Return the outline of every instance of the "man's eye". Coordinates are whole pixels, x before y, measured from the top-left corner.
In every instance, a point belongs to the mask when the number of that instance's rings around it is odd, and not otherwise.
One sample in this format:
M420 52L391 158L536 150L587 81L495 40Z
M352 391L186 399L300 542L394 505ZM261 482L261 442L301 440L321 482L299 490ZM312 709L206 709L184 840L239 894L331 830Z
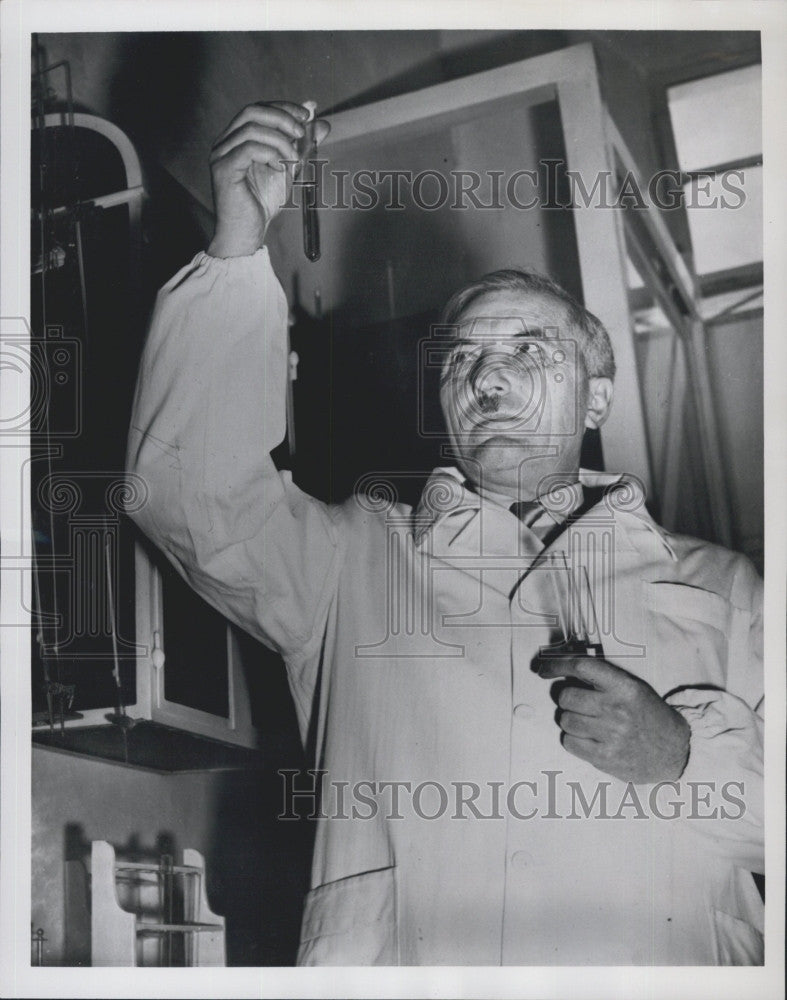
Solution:
M472 349L457 349L451 354L450 363L453 366L458 366L470 360L476 352Z
M541 346L539 343L530 341L531 342L525 342L518 345L516 353L521 355L538 356L541 352Z

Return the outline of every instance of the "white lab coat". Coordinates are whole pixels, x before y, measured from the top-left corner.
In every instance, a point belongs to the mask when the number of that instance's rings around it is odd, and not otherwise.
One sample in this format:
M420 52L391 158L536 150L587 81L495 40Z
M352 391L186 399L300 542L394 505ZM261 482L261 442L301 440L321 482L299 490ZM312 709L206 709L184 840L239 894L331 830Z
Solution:
M298 960L301 965L426 964L749 964L762 962L762 905L750 872L762 870L761 586L748 560L721 548L663 531L648 516L634 481L589 473L584 482L618 484L547 547L508 511L466 490L455 470L436 470L416 511L377 491L331 508L307 496L276 470L267 453L284 438L287 302L263 250L251 257L217 261L201 253L161 290L144 354L130 438L130 469L147 480L151 499L136 519L196 590L232 620L283 654L302 732L325 775L323 800ZM535 653L555 638L555 589L544 567L563 553L572 565L587 565L606 658L647 681L685 715L692 727L689 763L676 789L638 788L632 790L562 749L549 685L529 668ZM359 782L402 782L397 810L378 784L374 808L353 796ZM457 800L457 787L481 789L474 811Z

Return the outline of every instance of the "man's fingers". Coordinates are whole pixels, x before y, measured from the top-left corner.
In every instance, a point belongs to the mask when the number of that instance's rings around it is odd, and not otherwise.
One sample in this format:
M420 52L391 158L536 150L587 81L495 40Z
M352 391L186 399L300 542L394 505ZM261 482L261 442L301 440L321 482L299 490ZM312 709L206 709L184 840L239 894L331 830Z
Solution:
M560 709L588 716L596 717L602 714L602 706L599 691L577 686L571 683L567 683L562 686L557 698L557 704Z
M235 147L213 164L215 171L227 171L223 176L231 178L234 176L238 178L243 177L252 163L265 164L278 171L282 172L286 169L278 150L266 144L250 141L246 141Z
M598 741L601 734L599 728L600 719L568 711L562 711L557 722L564 733L589 740Z
M543 679L558 678L575 678L590 684L597 690L602 691L612 688L619 682L622 676L628 676L626 672L602 659L594 657L572 656L556 656L543 658L538 661L538 673Z
M290 102L271 102L272 105L285 111L294 117L299 122L305 126L308 119L308 113L304 107ZM325 118L317 118L315 121L315 138L317 144L321 144L331 131L331 125Z
M294 145L283 135L274 129L254 123L249 122L234 131L212 150L210 162L213 163L225 156L236 147L248 142L252 142L261 145L269 145L279 152L279 159L294 161L298 159L298 155Z
M303 105L289 101L272 101L266 103L270 106L283 110L295 118L301 121L308 120L309 113Z
M214 143L214 148L231 134L243 126L251 123L275 129L287 134L294 139L300 138L303 134L303 122L309 113L299 106L286 102L276 102L269 104L257 104L245 106L216 139Z

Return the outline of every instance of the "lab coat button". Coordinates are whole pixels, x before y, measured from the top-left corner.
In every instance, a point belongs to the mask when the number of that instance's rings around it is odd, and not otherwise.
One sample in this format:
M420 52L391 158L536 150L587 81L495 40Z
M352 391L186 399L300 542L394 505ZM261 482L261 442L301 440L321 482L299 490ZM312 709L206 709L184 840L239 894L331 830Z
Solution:
M519 850L513 853L511 857L511 864L514 869L522 871L527 869L532 864L532 857L527 851Z
M533 717L534 713L534 709L532 705L525 703L519 703L514 707L513 712L516 719L529 719Z

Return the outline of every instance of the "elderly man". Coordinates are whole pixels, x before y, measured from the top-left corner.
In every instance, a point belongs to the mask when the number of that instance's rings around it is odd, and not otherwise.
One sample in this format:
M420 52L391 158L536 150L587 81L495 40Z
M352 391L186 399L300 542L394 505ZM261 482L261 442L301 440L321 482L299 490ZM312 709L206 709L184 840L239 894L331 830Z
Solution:
M320 816L298 964L749 964L762 962L762 904L750 873L762 867L760 584L748 561L730 551L665 532L651 520L636 480L579 470L583 429L602 425L611 403L615 361L603 326L549 279L510 270L488 275L457 293L445 309L440 401L459 467L435 470L415 511L374 492L331 507L303 494L268 456L284 435L287 305L264 246L265 230L285 200L305 113L298 105L279 103L247 107L218 139L211 156L217 227L212 243L161 290L143 358L130 439L130 467L149 482L150 501L136 518L197 592L284 658L304 740L315 750L312 792ZM288 786L291 795L308 794L302 780Z

